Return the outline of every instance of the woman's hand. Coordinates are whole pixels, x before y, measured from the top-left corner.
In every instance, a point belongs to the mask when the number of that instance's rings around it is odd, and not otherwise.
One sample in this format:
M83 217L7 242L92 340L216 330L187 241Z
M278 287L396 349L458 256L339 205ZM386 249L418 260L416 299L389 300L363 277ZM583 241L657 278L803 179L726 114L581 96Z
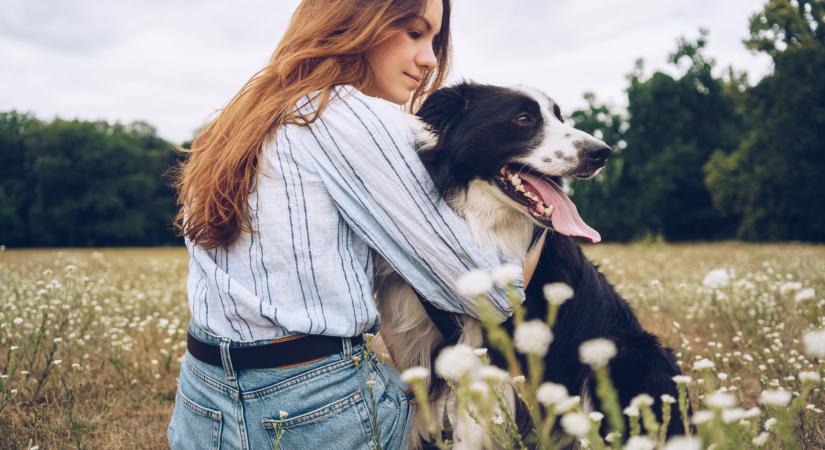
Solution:
M524 275L524 288L526 289L538 264L539 258L544 246L545 239L547 232L545 231L538 240L532 251L527 254L524 261L523 273Z

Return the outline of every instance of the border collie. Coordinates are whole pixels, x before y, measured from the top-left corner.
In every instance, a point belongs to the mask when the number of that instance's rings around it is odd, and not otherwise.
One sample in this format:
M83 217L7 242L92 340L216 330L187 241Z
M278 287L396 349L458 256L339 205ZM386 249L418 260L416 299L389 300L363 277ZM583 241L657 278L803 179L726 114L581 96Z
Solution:
M546 283L565 282L574 289L574 297L562 305L553 329L554 339L545 358L545 380L564 385L571 395L580 395L585 409L599 406L591 370L578 359L578 345L591 338L606 337L615 343L618 351L608 367L623 407L637 394L648 393L655 399L654 409L661 413L661 394L678 395L672 377L680 372L669 349L663 348L656 337L644 331L632 310L582 252L572 236L598 242L601 237L580 218L575 206L560 187L562 177L590 178L604 167L611 150L605 143L565 123L558 106L550 97L535 89L521 87L507 88L466 82L437 91L427 99L418 113L423 126L420 131L419 153L440 193L467 222L479 245L495 247L500 255L523 258L547 231L538 266L525 293L526 320L545 317L548 305L541 290ZM415 366L431 367L438 352L446 346L462 342L476 348L486 346L480 323L471 317L444 313L421 301L403 279L380 257L377 266L376 296L382 321L381 335L400 371ZM439 414L447 407L453 428L454 448L482 448L481 434L476 424L456 419L445 383L432 372L429 382L432 411ZM530 428L529 418L511 388L505 394L525 434ZM412 448L418 448L431 438L419 413L410 439ZM675 407L668 434L684 433ZM490 348L491 363L506 369L505 359ZM511 318L502 325L512 334L514 327Z

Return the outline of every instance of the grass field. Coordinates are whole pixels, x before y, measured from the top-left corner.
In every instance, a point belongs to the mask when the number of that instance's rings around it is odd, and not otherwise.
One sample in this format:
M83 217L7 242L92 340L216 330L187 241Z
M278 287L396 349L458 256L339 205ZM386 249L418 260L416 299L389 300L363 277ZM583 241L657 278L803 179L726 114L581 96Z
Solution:
M0 258L0 448L166 448L165 430L172 409L180 355L185 351L185 327L188 316L185 291L186 253L180 248L82 250L4 250ZM693 362L706 357L715 364L718 385L735 395L743 409L756 405L762 390L779 388L800 392L799 371L816 371L823 375L823 364L803 354L802 337L806 331L825 328L825 246L794 244L758 245L733 243L677 245L602 245L586 248L586 252L636 309L644 324L675 350L685 372L691 375ZM799 448L825 448L825 401L820 384L809 395L798 422ZM711 269L727 269L731 283L716 290L702 284ZM699 397L705 387L696 385L690 387L695 410L704 408ZM765 415L752 419L748 436L763 430ZM780 444L770 439L764 448L780 448Z

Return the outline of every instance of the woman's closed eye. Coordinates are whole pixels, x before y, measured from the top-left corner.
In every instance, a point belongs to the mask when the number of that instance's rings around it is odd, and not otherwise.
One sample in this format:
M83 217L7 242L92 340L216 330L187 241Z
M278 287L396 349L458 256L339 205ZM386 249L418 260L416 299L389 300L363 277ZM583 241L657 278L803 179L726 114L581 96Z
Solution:
M408 34L413 40L416 40L422 36L422 34L420 31L416 30L410 30L409 29Z

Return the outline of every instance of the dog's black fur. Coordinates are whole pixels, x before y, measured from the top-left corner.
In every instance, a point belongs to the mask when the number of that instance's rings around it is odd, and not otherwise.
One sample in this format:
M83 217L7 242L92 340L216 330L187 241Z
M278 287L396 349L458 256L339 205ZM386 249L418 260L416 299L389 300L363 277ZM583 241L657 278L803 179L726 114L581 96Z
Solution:
M656 401L654 409L660 415L662 393L678 398L677 388L671 377L680 373L671 351L661 345L657 338L643 329L630 306L586 257L574 239L549 230L538 265L526 293L525 305L527 318L545 318L548 305L542 290L546 283L563 282L574 288L574 297L561 307L553 331L554 339L545 358L545 379L565 386L572 395L588 392L596 408L600 409L591 369L579 361L579 346L585 341L599 337L608 338L616 344L618 353L610 362L609 369L622 406L627 406L634 395L649 393ZM536 100L519 91L500 87L464 83L435 92L424 104L417 114L438 137L436 145L422 152L421 156L440 193L448 199L465 191L472 180L480 179L494 183L500 167L516 156L527 154L536 141L544 138L542 120ZM428 312L446 338L439 348L457 343L460 331L453 333L461 319L428 308ZM583 158L584 162L572 173L550 175L555 180L562 176L589 176L599 168L599 161ZM673 405L673 414L668 430L668 435L684 433L677 405ZM535 123L530 127L514 125L510 119L523 111L531 112ZM491 359L497 365L507 368L503 356L491 350ZM443 388L433 376L431 388L435 394ZM546 227L535 224L533 243ZM558 107L549 99L555 117L563 121ZM511 319L502 324L512 335L514 326Z

